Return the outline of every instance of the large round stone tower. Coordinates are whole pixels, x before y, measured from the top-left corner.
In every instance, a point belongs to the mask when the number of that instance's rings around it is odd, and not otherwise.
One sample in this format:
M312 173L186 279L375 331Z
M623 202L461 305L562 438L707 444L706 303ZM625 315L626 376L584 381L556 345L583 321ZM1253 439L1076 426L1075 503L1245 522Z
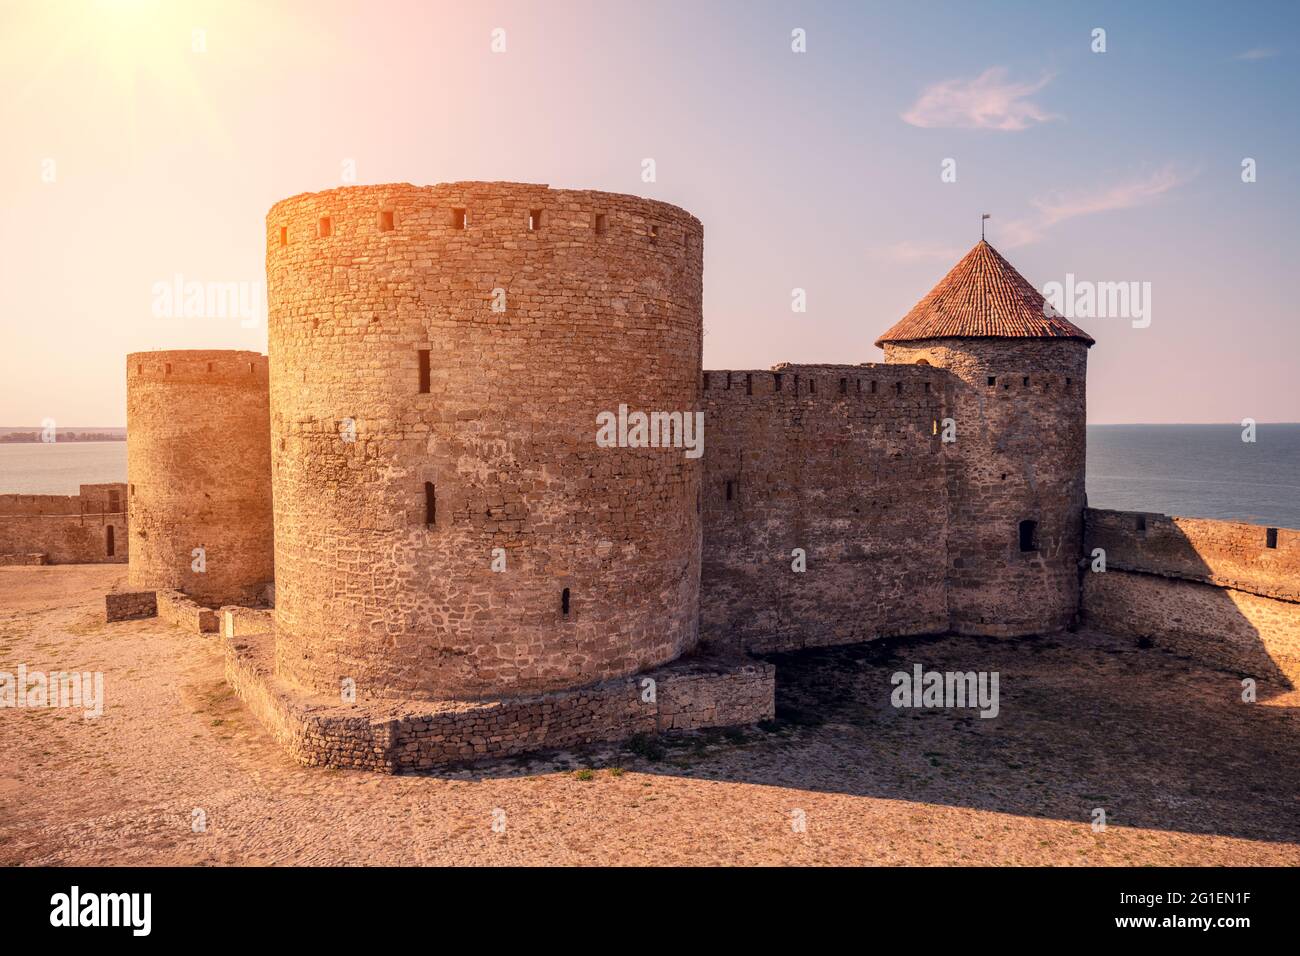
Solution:
M130 540L128 577L132 586L144 589L179 589L206 605L257 602L273 578L267 357L255 352L224 350L184 350L131 353L127 357L127 394L128 508Z
M628 196L504 183L351 187L293 197L274 205L267 218L270 380L276 563L276 667L306 689L334 694L351 677L361 697L472 699L566 688L633 673L673 659L697 643L700 569L699 462L675 448L598 447L597 416L604 411L691 412L699 408L702 331L702 226L675 206Z
M1056 631L1071 623L1078 608L1078 563L1082 548L1082 515L1085 504L1086 382L1087 353L1094 340L1075 325L1045 309L1043 296L983 239L908 314L877 341L889 363L924 363L949 369L955 376L952 411L958 440L948 446L948 532L950 628L961 634L1014 635Z

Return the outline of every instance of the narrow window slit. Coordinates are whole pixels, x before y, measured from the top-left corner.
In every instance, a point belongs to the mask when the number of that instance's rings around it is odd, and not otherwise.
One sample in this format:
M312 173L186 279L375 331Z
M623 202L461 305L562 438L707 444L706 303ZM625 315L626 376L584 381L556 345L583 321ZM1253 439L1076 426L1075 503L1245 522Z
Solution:
M418 350L419 366L419 376L418 389L419 393L430 393L430 350L426 349Z
M1024 552L1038 552L1037 527L1037 522L1033 520L1022 520L1019 524L1019 551Z
M432 527L436 522L436 489L433 482L425 482L424 486L425 494L425 524Z

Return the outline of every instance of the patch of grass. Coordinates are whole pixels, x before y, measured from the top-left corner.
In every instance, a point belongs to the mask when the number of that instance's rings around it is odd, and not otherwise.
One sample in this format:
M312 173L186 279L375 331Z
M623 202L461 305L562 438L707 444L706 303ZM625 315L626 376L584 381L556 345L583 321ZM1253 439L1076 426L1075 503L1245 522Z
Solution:
M589 768L583 768L573 772L574 779L581 781L590 781L596 778L595 771Z
M621 767L610 767L608 771L610 776L616 777L620 777L624 775L626 771Z
M627 741L625 748L635 755L652 762L657 762L663 759L666 753L665 749L657 737L646 734L638 734Z

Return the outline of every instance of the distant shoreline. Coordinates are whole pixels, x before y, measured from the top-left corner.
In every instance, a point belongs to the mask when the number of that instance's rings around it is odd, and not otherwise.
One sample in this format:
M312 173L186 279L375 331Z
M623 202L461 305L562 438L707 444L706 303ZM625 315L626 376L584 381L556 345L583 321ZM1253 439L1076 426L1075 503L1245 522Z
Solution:
M44 441L39 432L31 433L24 433L14 432L7 434L0 435L0 444L53 444L126 442L126 436L101 433L76 433L56 434L55 441L51 442Z

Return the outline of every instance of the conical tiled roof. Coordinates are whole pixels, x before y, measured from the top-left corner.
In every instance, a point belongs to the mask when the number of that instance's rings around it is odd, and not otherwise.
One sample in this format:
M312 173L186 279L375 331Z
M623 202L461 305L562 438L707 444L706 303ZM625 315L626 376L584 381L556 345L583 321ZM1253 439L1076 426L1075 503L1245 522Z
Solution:
M953 337L1044 338L1074 338L1094 345L1092 337L1059 315L1046 314L1044 297L982 238L911 311L877 340L876 344Z

